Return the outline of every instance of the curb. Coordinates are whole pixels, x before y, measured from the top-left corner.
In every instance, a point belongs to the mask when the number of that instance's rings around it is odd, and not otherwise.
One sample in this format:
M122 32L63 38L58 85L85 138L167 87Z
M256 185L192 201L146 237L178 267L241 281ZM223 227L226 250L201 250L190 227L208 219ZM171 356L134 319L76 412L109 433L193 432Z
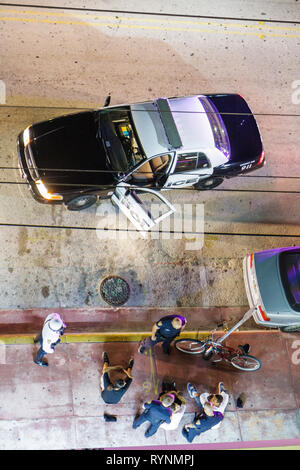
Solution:
M89 333L76 333L66 334L61 337L61 343L94 343L117 342L139 342L148 337L153 333L149 331L147 332L139 332L97 333L93 332ZM36 334L9 334L5 335L0 335L0 343L10 345L32 344ZM180 337L198 339L201 337L205 338L210 335L210 331L204 332L187 331L181 334Z
M72 343L95 343L118 342L139 342L148 337L151 336L151 331L146 332L137 332L99 333L92 332L90 333L76 333L66 334L61 337L61 343L71 344ZM0 344L13 345L32 344L36 334L9 334L5 335L0 335ZM185 331L180 334L180 338L190 338L200 340L204 340L210 338L211 334L211 331L201 331ZM272 330L247 330L247 333L257 333L255 334L263 333L265 334L275 332ZM237 331L233 333L245 334L245 331ZM216 334L225 334L225 331L220 330Z

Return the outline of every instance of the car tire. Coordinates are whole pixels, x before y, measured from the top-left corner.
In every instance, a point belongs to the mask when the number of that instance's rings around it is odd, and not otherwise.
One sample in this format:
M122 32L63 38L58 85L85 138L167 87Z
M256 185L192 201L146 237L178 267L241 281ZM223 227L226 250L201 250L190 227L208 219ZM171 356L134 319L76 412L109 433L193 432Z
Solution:
M280 330L283 332L287 333L291 332L295 332L300 331L300 324L298 325L293 325L284 327L280 327Z
M205 180L202 180L193 185L196 190L209 190L214 188L218 186L222 183L224 179L221 177L212 177Z
M73 211L80 211L86 209L96 203L97 199L97 195L81 195L83 196L79 196L68 202L67 206L68 210Z

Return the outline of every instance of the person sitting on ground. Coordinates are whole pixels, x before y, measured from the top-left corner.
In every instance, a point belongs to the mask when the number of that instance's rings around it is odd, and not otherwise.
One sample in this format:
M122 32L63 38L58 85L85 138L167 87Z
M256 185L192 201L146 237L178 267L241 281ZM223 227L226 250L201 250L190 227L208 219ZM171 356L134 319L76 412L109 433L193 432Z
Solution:
M204 404L208 402L212 407L213 411L219 411L224 417L225 410L228 404L229 399L229 395L227 393L223 382L219 382L217 388L217 393L209 394L211 393L205 393L199 394L196 388L193 384L189 383L187 385L187 389L190 397L195 399L201 410ZM215 428L219 427L221 423L218 423Z
M223 420L223 414L217 411L213 411L213 407L210 403L206 402L200 412L195 417L192 423L185 425L182 430L182 435L186 438L188 442L192 442L195 437L213 428Z
M108 355L106 352L103 352L103 366L101 379L100 383L101 393L102 398L106 403L111 404L115 404L119 402L131 384L133 378L131 374L132 369L135 361L131 359L126 370L120 365L110 366Z

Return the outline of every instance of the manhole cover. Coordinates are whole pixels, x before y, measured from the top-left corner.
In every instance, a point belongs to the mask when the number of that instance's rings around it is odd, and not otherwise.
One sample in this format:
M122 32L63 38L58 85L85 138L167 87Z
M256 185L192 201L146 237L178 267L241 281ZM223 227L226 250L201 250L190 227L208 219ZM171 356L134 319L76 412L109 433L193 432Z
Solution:
M128 301L130 293L130 288L128 283L123 278L116 276L109 276L103 279L100 285L100 293L104 301L111 305L115 306L119 306L124 304Z

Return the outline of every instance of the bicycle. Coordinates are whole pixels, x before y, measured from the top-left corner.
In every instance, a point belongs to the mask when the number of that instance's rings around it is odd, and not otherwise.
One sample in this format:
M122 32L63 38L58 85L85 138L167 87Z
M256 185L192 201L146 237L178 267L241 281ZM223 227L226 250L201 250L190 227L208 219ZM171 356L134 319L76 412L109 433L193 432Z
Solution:
M224 325L217 325L217 328L211 332L209 339L203 341L190 338L176 340L174 345L177 350L181 352L193 355L197 355L202 354L202 358L205 360L210 360L214 355L213 364L222 361L228 362L237 369L245 371L256 371L260 369L262 365L261 361L255 357L248 354L250 347L249 345L239 346L238 349L223 345L222 342L243 323L251 317L253 313L253 309L250 309L239 322L224 335L216 341L213 340L213 334L217 329L219 327Z

